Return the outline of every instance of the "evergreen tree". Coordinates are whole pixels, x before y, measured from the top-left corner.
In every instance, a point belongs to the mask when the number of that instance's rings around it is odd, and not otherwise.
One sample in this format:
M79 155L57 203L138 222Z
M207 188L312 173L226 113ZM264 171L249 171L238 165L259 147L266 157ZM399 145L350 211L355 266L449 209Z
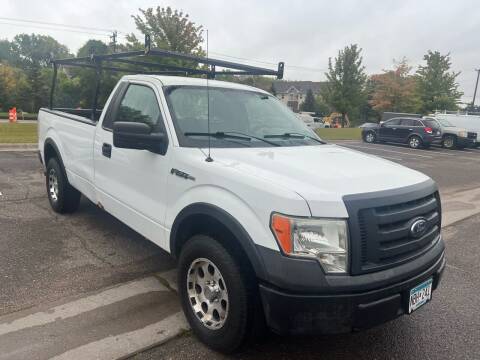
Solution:
M349 114L350 116L358 114L361 107L365 104L366 100L365 86L367 78L365 72L365 68L362 63L361 49L355 44L346 47L338 52L338 56L332 61L329 57L329 71L325 74L328 80L326 85L324 97L328 105L342 114L342 126L344 126L345 119L345 115Z
M460 99L463 93L458 90L459 86L456 79L460 73L451 71L451 65L450 54L442 55L437 51L430 51L423 57L427 65L420 65L416 73L417 88L422 104L422 113L428 113L437 110L457 110Z
M315 98L311 89L308 89L306 95L305 100L301 105L301 109L302 111L313 112L315 111L316 104L315 102Z

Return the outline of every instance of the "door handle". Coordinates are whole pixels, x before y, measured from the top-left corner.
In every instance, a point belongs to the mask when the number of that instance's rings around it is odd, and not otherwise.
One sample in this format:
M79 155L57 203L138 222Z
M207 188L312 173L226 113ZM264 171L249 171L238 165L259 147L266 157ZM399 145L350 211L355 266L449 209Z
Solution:
M110 144L104 143L103 142L102 149L102 155L106 157L111 158L112 146Z

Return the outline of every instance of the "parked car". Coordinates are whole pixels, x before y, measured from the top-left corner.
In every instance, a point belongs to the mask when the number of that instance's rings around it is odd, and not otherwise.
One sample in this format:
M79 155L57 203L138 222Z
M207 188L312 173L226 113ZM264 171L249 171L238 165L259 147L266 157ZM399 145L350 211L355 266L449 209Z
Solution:
M433 116L438 120L445 120L452 124L452 125L457 127L464 128L469 132L477 134L477 137L475 146L478 147L480 146L480 115L463 114L451 113L453 114L447 113L435 113Z
M179 298L190 326L199 339L216 350L230 352L256 336L265 325L279 334L334 333L350 332L371 327L412 312L429 302L440 281L445 264L444 245L441 234L441 206L437 184L426 175L383 159L325 143L275 97L259 89L235 83L198 78L158 75L131 75L122 77L101 111L49 107L40 109L38 147L46 176L46 189L51 208L58 213L72 213L78 208L81 194L177 258ZM411 134L424 144L437 136L426 126ZM88 58L60 60L62 64L89 62ZM211 59L195 58L196 62L212 63ZM422 315L442 316L431 312Z
M324 123L321 118L313 116L312 113L304 112L302 112L297 114L300 119L310 128L313 130L320 128L324 128L326 127Z
M364 141L369 143L380 142L402 143L407 144L412 148L428 148L432 144L441 144L442 140L441 128L437 122L433 120L402 117L400 118L394 118L384 122L381 122L375 126L367 127L362 128L362 137Z
M441 128L442 134L442 146L448 149L454 149L458 148L461 149L467 147L473 147L476 145L477 137L477 132L468 131L464 128L454 126L451 122L445 119L437 119L434 117L424 117L424 119L428 119L437 122Z

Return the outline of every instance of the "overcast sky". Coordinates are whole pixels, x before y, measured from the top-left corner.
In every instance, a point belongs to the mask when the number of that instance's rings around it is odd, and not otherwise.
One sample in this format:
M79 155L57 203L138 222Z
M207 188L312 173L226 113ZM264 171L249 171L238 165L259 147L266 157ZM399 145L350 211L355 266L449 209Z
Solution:
M405 55L415 69L422 62L422 58L428 49L450 52L454 70L462 72L458 79L466 101L472 100L476 76L474 69L480 67L480 2L472 0L395 0L356 0L314 1L252 0L232 1L210 0L170 0L166 2L143 0L2 0L2 9L0 17L33 20L106 29L119 30L121 42L125 33L137 32L130 15L138 13L138 9L161 5L183 10L190 15L191 20L209 30L210 56L223 57L218 54L253 60L259 60L267 63L249 62L256 65L286 61L285 78L292 80L323 80L329 57L334 57L340 48L357 42L363 50L364 63L369 74L391 67L393 59L400 59ZM74 52L90 37L108 41L108 35L93 35L49 29L21 25L15 25L10 21L0 19L0 37L11 39L15 34L23 32L50 34Z

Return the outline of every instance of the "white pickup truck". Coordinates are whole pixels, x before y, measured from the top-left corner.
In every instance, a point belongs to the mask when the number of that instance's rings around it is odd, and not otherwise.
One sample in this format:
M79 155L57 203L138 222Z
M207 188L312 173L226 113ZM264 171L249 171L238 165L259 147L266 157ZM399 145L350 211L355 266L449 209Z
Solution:
M280 334L337 333L364 329L412 312L429 301L440 280L445 263L444 244L441 235L441 206L436 184L427 176L389 161L324 142L275 97L262 90L228 82L176 76L127 75L120 80L102 110L90 119L84 110L42 108L39 113L39 152L45 171L48 197L53 210L59 213L70 213L76 210L82 195L144 236L178 259L178 289L184 312L195 334L210 347L222 351L233 351L267 327Z

